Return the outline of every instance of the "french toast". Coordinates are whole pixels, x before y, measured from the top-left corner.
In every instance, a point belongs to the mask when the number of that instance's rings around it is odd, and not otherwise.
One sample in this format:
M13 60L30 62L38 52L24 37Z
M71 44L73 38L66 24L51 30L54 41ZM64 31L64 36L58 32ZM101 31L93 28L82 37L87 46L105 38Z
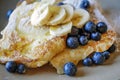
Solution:
M82 9L78 9L78 7L79 3L83 0L63 0L63 2L67 5L59 7L55 5L61 0L50 0L52 1L46 0L40 0L43 2L32 0L27 0L25 1L24 1L16 8L12 14L9 19L8 25L6 27L1 33L3 37L0 41L0 61L1 63L5 63L9 61L14 61L16 62L25 64L26 66L30 68L34 68L42 66L48 63L49 61L52 65L52 66L56 68L58 74L63 74L63 68L64 64L68 62L72 62L76 65L77 65L79 61L85 58L94 52L102 52L109 49L115 41L116 37L116 34L114 30L102 14L100 8L95 0L89 0L91 8L87 11ZM106 33L102 34L101 39L100 41L96 41L90 40L87 45L83 46L79 46L79 47L75 49L71 49L66 46L66 42L67 34L71 32L71 29L73 25L77 27L78 28L82 28L85 23L90 20L95 23L102 21L106 23L108 27L108 29ZM76 15L79 19L82 16L81 20L76 21ZM46 2L48 1L49 3Z
M98 4L95 0L89 0L91 4L91 7L89 11L90 11L91 21L95 22L96 23L100 22L101 21L106 22L108 26L108 30L109 29L106 33L102 34L102 37L100 41L92 41L92 40L88 42L88 44L84 46L80 46L76 49L70 49L68 48L63 51L63 52L58 54L50 61L53 66L57 69L57 73L59 74L63 74L64 72L63 73L63 68L64 64L66 64L68 62L72 62L77 65L79 61L84 59L92 53L95 52L102 52L108 50L112 44L114 44L116 38L116 34L114 30L110 24L109 22L108 24L108 22L102 14L101 10L102 10ZM82 0L76 0L78 1L73 0L69 1L70 0L66 0L66 3L70 4L74 6L80 5L79 3L81 2L78 2ZM74 4L77 3L79 4Z
M0 41L0 60L3 64L4 63L8 61L14 61L25 64L27 66L33 68L39 67L47 63L51 60L51 58L64 49L65 49L65 42L63 37L56 37L48 39L44 37L47 36L47 31L48 31L47 27L43 27L41 28L32 26L29 21L30 21L29 19L31 14L30 13L34 8L35 5L33 4L28 5L25 1L21 4L21 5L16 8L13 13L9 19L9 22L5 29L3 30L1 34L3 35L2 39ZM42 33L44 34L39 34ZM48 34L49 36L49 33Z

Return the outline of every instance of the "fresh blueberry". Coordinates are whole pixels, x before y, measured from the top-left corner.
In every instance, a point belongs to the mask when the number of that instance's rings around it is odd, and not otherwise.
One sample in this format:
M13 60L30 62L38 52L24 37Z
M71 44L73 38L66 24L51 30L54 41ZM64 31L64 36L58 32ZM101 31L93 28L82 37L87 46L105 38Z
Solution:
M65 4L63 2L59 2L57 5L60 6Z
M94 63L97 64L103 64L105 60L105 57L101 54L103 53L97 52L93 55L93 57L92 58Z
M90 4L88 0L82 0L81 5L80 3L80 8L87 9L90 7Z
M99 31L101 33L105 33L107 31L107 27L106 23L102 22L100 22L95 26L97 27L97 31Z
M92 22L90 21L86 23L84 27L85 32L91 33L96 32L96 25Z
M66 42L68 47L74 49L78 47L79 46L79 42L77 37L68 37Z
M86 66L91 66L93 62L91 58L85 58L83 61L83 65Z
M24 64L18 64L17 69L17 73L22 74L26 72L26 68Z
M110 52L106 51L102 53L106 60L109 59L110 55Z
M98 32L94 32L96 33L91 33L91 38L92 40L99 41L101 38L101 34Z
M85 45L88 43L88 38L85 36L80 36L79 39L79 43L84 46Z
M77 70L76 66L74 66L76 65L70 62L69 62L64 65L64 69L63 69L65 74L69 76L74 76L76 74Z
M6 63L5 67L7 71L12 73L16 72L17 66L18 65L14 62L12 61L10 61Z
M8 20L13 11L11 8L10 10L8 10L6 14L7 18Z
M74 26L73 25L71 32L70 34L69 32L69 36L78 36L79 32L79 29Z
M111 53L113 53L116 49L116 47L114 43L107 51Z

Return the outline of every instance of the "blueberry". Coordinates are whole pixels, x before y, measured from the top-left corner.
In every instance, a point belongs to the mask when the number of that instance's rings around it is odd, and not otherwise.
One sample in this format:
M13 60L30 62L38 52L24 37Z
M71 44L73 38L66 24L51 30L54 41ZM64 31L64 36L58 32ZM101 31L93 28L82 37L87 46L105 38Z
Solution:
M82 0L81 5L80 3L80 8L87 9L90 7L90 4L88 0Z
M111 53L113 53L116 49L116 47L114 43L107 51Z
M5 67L7 71L12 73L16 72L17 66L18 65L14 62L12 61L10 61L6 63Z
M8 10L6 14L7 18L8 20L13 11L11 8L10 10Z
M59 2L57 5L60 6L65 4L63 2Z
M84 46L85 45L88 43L88 38L85 36L80 36L79 39L79 43Z
M86 23L84 27L85 32L91 33L96 32L96 25L92 22L90 21Z
M18 64L17 69L17 73L22 74L26 72L26 68L24 64Z
M79 29L74 26L73 25L71 32L70 34L69 32L69 36L78 36L79 32Z
M91 38L92 40L99 41L101 38L101 34L98 32L94 32L96 33L91 33Z
M83 61L83 65L86 66L91 66L93 62L91 58L85 58Z
M106 51L102 53L106 60L109 59L110 55L110 52Z
M68 37L66 42L68 47L74 49L78 47L79 46L79 42L77 37Z
M99 31L101 33L105 33L107 31L107 27L106 23L102 22L100 22L95 26L97 27L97 31Z
M69 62L64 65L64 69L63 69L65 74L69 76L74 76L76 74L77 70L76 66L74 66L76 65L71 62Z
M94 63L97 64L103 64L105 60L105 57L101 54L103 53L97 52L93 55L93 57L92 58Z

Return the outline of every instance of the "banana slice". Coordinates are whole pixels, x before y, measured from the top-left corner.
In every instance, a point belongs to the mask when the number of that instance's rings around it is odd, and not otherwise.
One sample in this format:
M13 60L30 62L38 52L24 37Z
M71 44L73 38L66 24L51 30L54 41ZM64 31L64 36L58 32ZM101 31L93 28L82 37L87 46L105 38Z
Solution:
M44 25L47 23L50 18L52 14L50 10L50 8L48 4L44 4L46 5L41 5L41 7L39 7L35 10L34 11L31 17L31 24L35 26L39 26Z
M82 28L85 23L90 20L90 16L88 12L86 10L82 9L76 9L74 12L74 14L72 20L73 25L79 28Z
M48 23L48 25L58 25L59 24L65 19L66 13L64 8L57 6L52 6L50 7L52 14L52 16Z
M62 36L66 35L71 32L72 24L72 22L68 22L68 23L62 25L54 26L50 27L50 34L54 36Z
M66 16L64 21L61 23L65 23L68 22L72 19L74 11L73 13L73 7L69 5L63 5L62 7L64 8L66 12Z
M56 3L56 0L41 0L41 3L44 3L42 4L47 3L52 5Z

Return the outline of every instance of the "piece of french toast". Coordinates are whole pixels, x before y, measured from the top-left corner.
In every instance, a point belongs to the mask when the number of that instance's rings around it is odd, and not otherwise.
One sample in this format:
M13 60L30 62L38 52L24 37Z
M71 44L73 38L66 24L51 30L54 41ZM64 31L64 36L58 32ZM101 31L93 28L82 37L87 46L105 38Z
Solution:
M31 68L34 68L39 67L45 64L49 61L58 53L64 50L66 46L65 47L65 42L64 37L55 37L48 39L49 34L48 29L47 27L35 27L31 25L30 20L31 14L33 10L36 5L34 4L29 4L29 5L24 1L21 5L17 7L11 15L9 19L8 25L5 28L1 33L3 37L2 38L0 41L0 62L3 63L7 62L8 61L15 61L19 63L22 63Z
M102 37L100 41L92 41L94 40L89 41L87 45L83 46L80 46L76 49L72 49L66 48L63 52L58 54L50 61L53 66L57 69L57 73L59 74L63 74L64 73L63 70L63 66L68 62L72 62L77 65L79 61L84 59L92 53L95 52L103 52L109 49L112 44L114 44L116 38L116 34L114 30L111 25L103 15L102 12L102 10L98 3L94 0L89 0L91 7L89 10L91 18L90 17L91 21L92 21L97 24L99 22L103 22L107 23L108 27L108 31L106 33L102 34ZM67 0L64 2L70 4L74 6L79 6L81 1L83 0L75 0L77 1L73 0L69 1L70 0Z

